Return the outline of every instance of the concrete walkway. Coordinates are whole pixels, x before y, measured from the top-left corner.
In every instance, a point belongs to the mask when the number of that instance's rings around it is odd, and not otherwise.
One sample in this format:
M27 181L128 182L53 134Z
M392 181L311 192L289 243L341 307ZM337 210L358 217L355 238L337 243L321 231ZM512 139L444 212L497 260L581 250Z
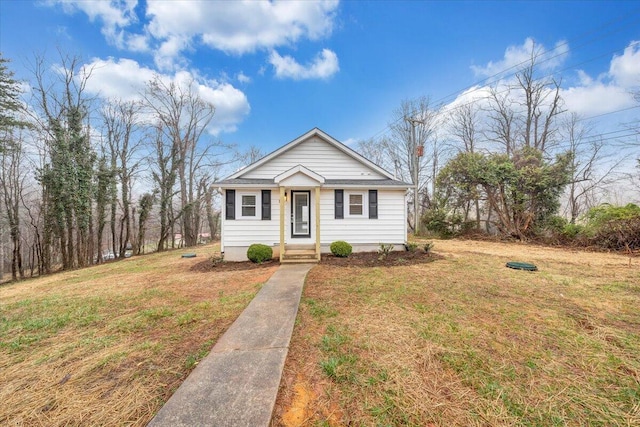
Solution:
M153 427L202 426L268 426L274 406L306 275L314 264L288 264L280 266L238 318L218 341L208 356L203 359L147 426Z

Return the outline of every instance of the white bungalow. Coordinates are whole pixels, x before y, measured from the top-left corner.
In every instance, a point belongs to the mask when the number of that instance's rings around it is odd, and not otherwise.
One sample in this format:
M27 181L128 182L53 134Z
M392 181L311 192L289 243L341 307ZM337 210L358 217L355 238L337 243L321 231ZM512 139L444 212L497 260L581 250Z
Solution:
M310 131L216 184L224 193L224 199L221 228L221 250L226 260L235 261L246 260L246 251L252 243L262 243L273 247L274 254L282 262L315 259L319 260L321 253L329 252L329 245L336 240L345 240L353 246L354 251L375 251L381 243L393 244L396 249L404 248L407 239L406 226L406 195L409 184L395 179L393 175L317 128Z

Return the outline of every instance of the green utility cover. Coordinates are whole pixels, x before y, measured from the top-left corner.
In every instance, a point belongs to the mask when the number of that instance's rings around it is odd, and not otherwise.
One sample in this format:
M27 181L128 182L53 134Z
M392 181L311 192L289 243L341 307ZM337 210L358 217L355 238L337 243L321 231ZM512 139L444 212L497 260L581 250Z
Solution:
M188 254L184 254L183 253L182 258L191 258L196 257L196 254L194 253L186 253Z
M506 266L513 269L532 271L537 271L537 267L534 265L529 263L519 262L508 262L507 261Z

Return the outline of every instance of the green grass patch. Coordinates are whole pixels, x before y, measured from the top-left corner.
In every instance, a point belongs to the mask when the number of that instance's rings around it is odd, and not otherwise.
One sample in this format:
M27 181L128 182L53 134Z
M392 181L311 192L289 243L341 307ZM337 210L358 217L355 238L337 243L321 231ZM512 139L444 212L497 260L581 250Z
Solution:
M306 298L302 302L307 305L310 313L313 317L318 318L328 318L337 316L338 311L329 304L325 302L320 302L314 299Z
M184 367L188 370L193 369L204 357L208 355L212 347L215 342L212 340L208 340L200 346L200 348L194 353L188 355L185 361Z

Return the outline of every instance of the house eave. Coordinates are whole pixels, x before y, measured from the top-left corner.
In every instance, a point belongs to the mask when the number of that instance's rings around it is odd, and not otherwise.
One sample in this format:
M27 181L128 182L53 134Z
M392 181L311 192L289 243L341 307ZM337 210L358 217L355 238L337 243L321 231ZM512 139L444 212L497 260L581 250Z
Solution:
M406 190L412 187L410 185L402 184L386 184L374 183L359 182L355 183L331 183L319 184L318 187L325 189L367 188L370 189L389 189ZM236 189L241 188L254 189L259 188L263 189L270 188L277 188L281 186L274 183L250 183L230 182L228 181L224 183L215 183L214 186L220 189ZM287 186L284 187L294 187L307 188L310 186L304 185Z
M359 183L357 184L326 184L322 186L322 188L331 189L342 189L353 188L364 189L362 188L369 189L392 189L405 190L411 187L406 185L390 184L386 185L382 184L365 184Z

